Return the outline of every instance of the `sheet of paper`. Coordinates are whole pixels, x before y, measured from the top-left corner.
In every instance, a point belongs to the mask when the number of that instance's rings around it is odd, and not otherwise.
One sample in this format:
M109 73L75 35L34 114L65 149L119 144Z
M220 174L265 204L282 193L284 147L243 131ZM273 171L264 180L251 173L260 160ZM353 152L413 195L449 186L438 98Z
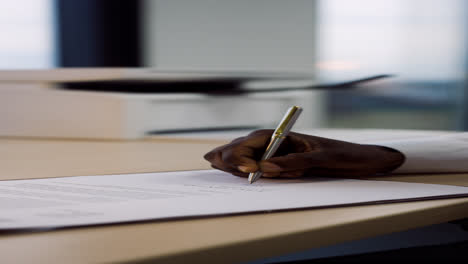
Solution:
M262 179L253 184L248 184L247 180L217 170L183 171L176 172L73 177L27 180L0 181L0 230L16 230L36 228L55 228L166 219L220 215L306 208L314 208L383 202L391 202L416 199L468 196L468 187L424 184L327 178L311 178L288 180L276 180Z
M341 129L319 128L313 129L292 129L295 132L333 139L353 142L357 143L370 144L376 142L414 139L418 139L424 137L428 137L444 135L455 135L459 132L448 131L426 130L392 129ZM174 133L163 135L168 137L175 138L204 139L227 140L231 140L235 138L245 136L255 130L253 129L244 129L246 130L224 131L210 131L196 132Z
M375 144L390 147L398 150L404 154L406 158L404 164L391 173L468 173L468 133L464 132L436 136L415 138L404 140L383 140L379 142L375 142Z

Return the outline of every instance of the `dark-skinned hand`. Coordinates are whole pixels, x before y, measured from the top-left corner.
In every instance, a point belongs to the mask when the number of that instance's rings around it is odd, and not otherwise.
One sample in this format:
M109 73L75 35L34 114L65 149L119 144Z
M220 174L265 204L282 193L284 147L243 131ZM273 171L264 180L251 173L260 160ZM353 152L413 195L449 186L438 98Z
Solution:
M238 138L227 144L216 148L206 154L204 158L211 163L213 168L228 172L237 176L247 177L250 172L263 171L263 177L276 177L293 178L305 176L330 176L353 177L362 177L388 173L399 167L403 163L405 158L403 154L393 149L381 146L359 144L291 132L283 142L273 158L263 161L259 161L269 143L273 130L257 130L244 137Z

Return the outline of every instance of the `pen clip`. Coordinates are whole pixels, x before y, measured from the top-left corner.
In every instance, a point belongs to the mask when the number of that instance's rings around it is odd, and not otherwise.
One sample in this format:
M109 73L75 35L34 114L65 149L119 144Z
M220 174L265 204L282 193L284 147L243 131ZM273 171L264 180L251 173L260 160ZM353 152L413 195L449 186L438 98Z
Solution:
M294 106L290 107L278 126L275 130L273 134L274 137L280 137L284 135L282 134L287 134L290 130L298 118L301 112L302 112L302 108L297 106Z

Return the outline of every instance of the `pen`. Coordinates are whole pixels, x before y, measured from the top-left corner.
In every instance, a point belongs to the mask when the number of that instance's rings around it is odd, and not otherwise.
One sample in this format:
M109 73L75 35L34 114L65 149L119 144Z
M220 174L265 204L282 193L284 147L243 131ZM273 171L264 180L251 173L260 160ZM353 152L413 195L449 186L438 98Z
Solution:
M271 137L270 142L265 151L265 152L260 160L265 160L271 158L275 153L278 148L282 142L286 137L302 111L302 108L297 106L291 106L288 110L279 124L273 133ZM248 180L250 184L254 183L256 181L261 177L262 173L261 171L257 171L249 174Z

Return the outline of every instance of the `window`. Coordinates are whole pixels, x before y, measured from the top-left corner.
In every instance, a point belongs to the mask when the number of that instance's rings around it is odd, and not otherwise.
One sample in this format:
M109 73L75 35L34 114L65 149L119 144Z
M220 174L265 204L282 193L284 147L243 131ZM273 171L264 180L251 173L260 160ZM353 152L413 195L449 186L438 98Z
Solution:
M16 0L14 1L0 1L0 32L1 36L0 45L0 69L6 69L43 68L49 68L54 66L54 37L53 14L53 0Z
M318 66L322 74L331 78L338 76L348 78L378 74L396 74L394 78L368 85L367 89L329 93L330 126L345 127L401 128L454 130L463 128L462 108L466 107L459 102L463 98L466 52L466 2L462 0L331 0L320 1Z

